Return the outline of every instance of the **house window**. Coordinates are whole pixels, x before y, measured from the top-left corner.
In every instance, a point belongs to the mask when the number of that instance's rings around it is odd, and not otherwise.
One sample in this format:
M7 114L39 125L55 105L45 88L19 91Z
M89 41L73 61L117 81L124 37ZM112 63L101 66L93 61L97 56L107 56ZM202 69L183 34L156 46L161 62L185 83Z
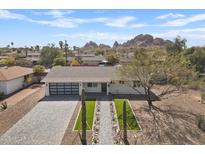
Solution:
M92 87L92 83L87 83L87 87Z
M120 84L124 84L124 81L119 81Z
M97 83L93 83L92 87L93 85L93 87L97 87Z
M97 83L87 83L87 87L97 87Z

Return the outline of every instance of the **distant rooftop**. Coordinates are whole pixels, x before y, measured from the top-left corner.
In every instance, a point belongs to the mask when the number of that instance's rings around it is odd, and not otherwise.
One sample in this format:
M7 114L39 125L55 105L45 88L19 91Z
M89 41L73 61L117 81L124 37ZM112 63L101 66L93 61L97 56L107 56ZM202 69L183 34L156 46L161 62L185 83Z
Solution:
M68 55L68 59L67 57L68 61L74 60L72 59L79 57L83 60L81 61L103 61L107 59L103 56L101 55L97 55L99 56L83 56L69 57Z

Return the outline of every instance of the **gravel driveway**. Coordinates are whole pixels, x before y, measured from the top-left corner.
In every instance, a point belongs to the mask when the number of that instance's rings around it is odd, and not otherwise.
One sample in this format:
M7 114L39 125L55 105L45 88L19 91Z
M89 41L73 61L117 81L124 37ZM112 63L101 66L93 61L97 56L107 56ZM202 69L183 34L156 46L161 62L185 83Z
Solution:
M111 116L110 105L110 101L100 101L100 121L99 138L99 144L102 145L109 145L113 144L113 140L112 127Z
M4 134L0 137L0 144L60 144L71 117L77 104L77 99L69 100L67 99L69 98L64 99L56 100L53 98L46 98L37 105L11 128Z

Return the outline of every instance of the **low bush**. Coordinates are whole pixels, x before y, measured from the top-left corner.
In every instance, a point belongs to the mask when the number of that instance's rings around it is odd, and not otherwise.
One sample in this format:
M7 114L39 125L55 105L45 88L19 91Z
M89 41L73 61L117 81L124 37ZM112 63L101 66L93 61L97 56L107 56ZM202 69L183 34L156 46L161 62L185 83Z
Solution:
M205 116L204 115L200 115L198 119L198 126L201 130L205 132Z
M0 104L0 111L3 111L7 109L7 102L4 102Z
M0 100L2 100L6 97L5 96L4 92L0 92Z
M205 103L205 90L202 90L201 93L201 103Z
M205 79L203 78L196 80L191 80L188 82L188 86L190 89L199 90L204 89L205 85L205 82L203 80Z

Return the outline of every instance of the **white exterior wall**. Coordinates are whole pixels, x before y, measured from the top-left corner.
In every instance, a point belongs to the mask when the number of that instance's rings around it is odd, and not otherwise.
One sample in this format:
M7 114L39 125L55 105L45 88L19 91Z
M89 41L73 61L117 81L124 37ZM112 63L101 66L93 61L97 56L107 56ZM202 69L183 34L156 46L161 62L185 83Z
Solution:
M85 65L89 65L93 66L94 65L95 66L99 64L101 62L97 61L83 61L83 63L81 64Z
M101 83L97 83L97 87L87 87L87 83L84 83L85 92L97 93L101 93L102 89L101 91Z
M109 89L109 93L116 94L139 94L138 92L131 87L125 84L113 83L114 84L110 84ZM144 94L144 89L141 87L136 87L141 94Z
M79 96L81 96L83 87L83 83L81 81L79 84Z
M45 85L45 95L47 96L51 95L49 93L49 83L45 83L46 87Z
M24 77L21 77L19 78L7 81L7 94L9 94L18 90L22 88L23 88L24 82Z

